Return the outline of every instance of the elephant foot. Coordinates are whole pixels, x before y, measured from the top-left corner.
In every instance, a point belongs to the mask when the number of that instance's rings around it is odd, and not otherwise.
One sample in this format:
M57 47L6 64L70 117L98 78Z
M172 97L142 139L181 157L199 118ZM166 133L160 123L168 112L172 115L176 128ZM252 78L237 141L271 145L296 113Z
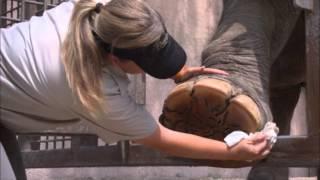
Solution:
M262 125L262 120L259 109L256 103L248 96L237 92L237 89L228 82L223 80L212 78L201 78L187 81L175 87L168 96L164 103L163 112L160 118L160 123L166 127L174 130L194 134L201 136L218 140L223 140L224 137L234 130L241 130L248 133L257 131Z

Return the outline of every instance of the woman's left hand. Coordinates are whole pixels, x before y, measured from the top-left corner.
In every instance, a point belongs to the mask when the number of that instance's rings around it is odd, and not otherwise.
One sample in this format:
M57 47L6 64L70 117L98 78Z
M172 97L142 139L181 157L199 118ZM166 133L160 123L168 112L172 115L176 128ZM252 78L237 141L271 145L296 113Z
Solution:
M179 83L187 80L195 76L203 74L215 74L228 75L228 73L222 70L211 68L206 68L205 66L197 67L188 67L184 66L172 79L174 79L175 83Z

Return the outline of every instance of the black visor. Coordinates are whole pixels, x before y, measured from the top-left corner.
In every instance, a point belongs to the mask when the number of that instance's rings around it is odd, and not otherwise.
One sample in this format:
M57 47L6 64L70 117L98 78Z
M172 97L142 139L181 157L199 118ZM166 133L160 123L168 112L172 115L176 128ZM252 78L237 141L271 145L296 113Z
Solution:
M118 48L114 48L116 47L111 48L110 44L98 41L101 47L102 45L105 51L113 54L121 59L128 59L133 61L142 69L147 73L152 76L156 78L163 79L169 78L173 76L179 72L185 64L186 60L186 54L182 47L167 33L164 33L159 40L145 47L130 49Z

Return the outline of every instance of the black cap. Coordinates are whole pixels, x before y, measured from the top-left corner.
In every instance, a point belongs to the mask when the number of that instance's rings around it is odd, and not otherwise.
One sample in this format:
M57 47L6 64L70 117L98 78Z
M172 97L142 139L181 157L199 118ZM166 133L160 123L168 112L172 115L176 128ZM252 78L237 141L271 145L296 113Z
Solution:
M108 52L110 52L121 59L128 59L133 61L143 70L150 75L156 78L163 79L169 78L173 76L179 72L185 64L187 56L184 50L173 38L173 37L166 32L161 37L159 40L145 47L136 48L132 49L116 48L115 47L111 48L110 44L102 42L103 48Z

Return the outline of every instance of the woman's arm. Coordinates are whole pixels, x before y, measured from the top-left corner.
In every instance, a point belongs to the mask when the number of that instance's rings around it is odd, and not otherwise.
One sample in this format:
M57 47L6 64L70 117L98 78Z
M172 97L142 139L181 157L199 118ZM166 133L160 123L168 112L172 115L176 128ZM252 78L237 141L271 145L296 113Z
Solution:
M178 132L168 129L159 124L157 130L150 136L140 140L135 141L137 142L150 147L175 156L197 159L227 160L250 160L261 159L266 156L269 152L271 147L268 144L266 138L263 134L257 134L254 138L242 140L239 144L229 149L226 144L220 141L213 140L201 137L195 135Z

